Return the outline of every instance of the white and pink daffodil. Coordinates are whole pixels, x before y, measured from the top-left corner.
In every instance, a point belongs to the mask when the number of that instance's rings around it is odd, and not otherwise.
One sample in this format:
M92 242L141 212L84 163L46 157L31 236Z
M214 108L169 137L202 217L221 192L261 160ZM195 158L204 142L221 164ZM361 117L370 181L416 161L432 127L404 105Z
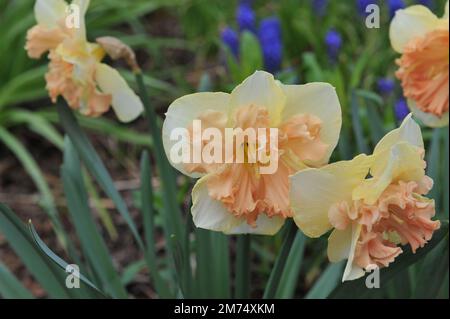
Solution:
M86 37L85 16L90 0L74 0L71 4L80 10L79 25L68 25L67 20L68 16L71 11L69 5L63 0L37 0L34 9L37 24L29 30L27 36L26 49L30 58L39 59L44 53L49 52L48 57L50 61L48 71L46 75L47 89L54 104L59 96L62 96L71 108L77 110L83 115L97 117L108 111L111 105L120 121L127 122L134 120L143 112L143 106L141 100L130 88L118 71L101 62L106 53L99 44L88 42Z
M396 75L401 82L404 95L408 100L409 107L416 117L425 124L432 127L447 126L449 119L449 4L447 1L444 17L440 18L433 14L426 6L416 5L397 11L391 23L390 30L391 43L394 50L402 55L397 61L399 68Z
M403 250L402 246L409 245L413 252L422 247L431 239L434 231L440 227L440 222L431 220L435 213L434 201L425 197L433 185L433 181L425 174L424 147L420 128L410 115L404 121L401 127L390 132L379 142L371 156L362 154L349 161L338 162L319 168L312 168L301 171L291 177L291 188L290 195L294 221L305 234L311 237L318 237L332 230L328 240L328 256L331 263L347 259L347 263L342 281L356 279L375 267L388 267Z

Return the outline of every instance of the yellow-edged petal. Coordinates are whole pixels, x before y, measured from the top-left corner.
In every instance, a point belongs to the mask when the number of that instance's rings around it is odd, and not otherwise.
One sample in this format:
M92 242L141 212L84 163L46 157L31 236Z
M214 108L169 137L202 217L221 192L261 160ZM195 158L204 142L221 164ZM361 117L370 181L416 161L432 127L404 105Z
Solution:
M35 17L39 25L41 25L50 28L56 27L59 22L66 17L68 5L64 0L37 0L34 7L34 11Z
M129 122L137 118L143 111L143 105L140 99L128 85L116 69L114 69L105 64L97 63L96 68L96 75L95 75L97 83L102 92L106 94L111 94L112 98L112 107L119 120L123 122Z
M175 163L171 161L170 152L172 148L178 141L172 141L170 137L173 130L182 128L186 129L193 125L193 120L200 118L199 117L207 111L219 111L227 115L230 107L230 94L219 92L214 93L207 92L203 93L197 93L184 96L176 100L169 106L163 126L162 133L164 148L167 156L172 165L183 174L189 176L196 178L205 175L205 174L187 172L183 163Z
M328 213L331 206L336 203L344 201L352 201L352 192L364 179L368 173L371 164L372 158L363 154L356 157L350 161L343 161L330 164L319 169L308 169L301 171L290 177L290 195L291 207L294 212L294 220L298 227L309 237L319 237L332 228L328 218Z
M431 113L428 113L424 112L418 108L415 102L411 100L408 100L408 105L411 111L417 119L418 119L425 125L429 127L435 128L447 126L449 123L449 112L445 113L442 117L439 117Z
M205 176L197 181L192 191L192 200L193 204L191 210L194 224L199 228L222 232L226 234L250 234L273 235L278 232L284 223L284 219L279 217L269 218L265 214L260 214L256 222L256 227L252 227L248 225L245 218L241 219L237 218L231 213L226 208L221 202L210 197L208 190L207 183L209 176Z
M358 223L353 223L352 227L351 242L348 259L344 272L343 276L342 281L349 281L357 279L364 276L365 272L362 268L354 264L353 263L356 246L358 240L360 235L361 229L361 225L357 224Z
M322 121L322 125L320 133L320 140L329 145L327 152L323 159L317 163L305 163L311 166L320 166L328 163L330 157L338 142L342 123L342 116L340 103L334 87L326 83L312 83L303 85L280 85L287 96L286 104L282 114L282 122L298 114L311 114L316 116Z
M286 101L286 97L283 91L275 80L272 74L262 71L257 71L246 79L231 92L231 103L232 107L229 111L233 112L238 108L253 105L266 108L269 113L271 123L271 127L277 127L280 122L283 109Z
M402 53L405 46L411 39L422 36L436 28L440 19L430 11L427 7L420 5L414 5L405 9L397 10L390 26L389 34L392 46L397 52Z

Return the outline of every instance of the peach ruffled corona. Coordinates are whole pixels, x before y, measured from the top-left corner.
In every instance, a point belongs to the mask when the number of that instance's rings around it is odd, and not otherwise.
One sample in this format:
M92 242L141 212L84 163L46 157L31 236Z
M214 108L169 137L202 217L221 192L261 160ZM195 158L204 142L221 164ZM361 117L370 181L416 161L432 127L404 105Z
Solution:
M127 122L134 120L143 110L143 106L140 100L123 79L117 71L102 63L105 52L101 46L87 41L84 19L89 4L89 0L75 0L71 3L77 7L81 16L79 26L69 27L66 20L70 11L67 3L62 0L37 0L34 9L38 24L30 29L27 34L27 40L25 48L31 58L38 59L48 51L49 69L46 75L47 88L52 102L56 102L58 96L62 96L71 108L77 110L83 115L97 117L108 111L111 105L120 121Z
M206 142L196 146L192 139L193 135L192 120L201 120L203 132L212 126L222 132L228 128L241 130L238 134L245 134L246 129L265 130L270 141L270 128L277 128L277 148L272 150L270 144L260 145L259 141L252 142L237 137L228 146L223 134L220 163L171 163L184 174L194 177L201 177L192 191L193 202L192 211L194 222L197 227L219 231L229 234L245 233L274 234L280 229L286 218L292 217L289 196L289 175L294 173L308 166L319 167L327 163L332 151L337 144L341 123L340 107L334 88L324 83L285 86L274 80L273 75L259 71L248 78L230 94L222 93L199 93L186 96L177 100L169 107L163 129L164 145L170 160L170 151L174 144L170 137L172 130L181 127L188 128L190 139L187 143L192 152L196 147L202 150L206 147ZM261 170L266 165L251 159L259 148L264 148L268 153L275 152L277 165L276 170L269 174L263 174ZM243 161L237 161L239 149L243 151L244 156ZM231 159L226 157L226 148L232 146ZM243 141L239 146L237 140Z
M318 169L306 169L291 177L291 200L294 211L294 219L299 227L310 237L318 237L334 228L328 240L328 254L330 261L335 262L347 259L347 264L342 280L352 280L363 276L365 272L376 267L387 267L405 250L401 246L409 245L413 253L425 245L432 238L434 231L440 227L440 222L431 220L435 214L434 201L425 197L433 186L433 182L424 172L425 166L422 136L418 125L408 116L400 127L386 135L380 142L371 156L361 155L350 161L337 162Z
M397 12L391 24L390 33L391 42L395 50L403 55L397 61L399 68L396 74L402 85L405 97L409 100L409 106L416 116L429 126L442 126L448 124L449 98L449 35L448 2L445 15L441 20L425 7L416 5Z

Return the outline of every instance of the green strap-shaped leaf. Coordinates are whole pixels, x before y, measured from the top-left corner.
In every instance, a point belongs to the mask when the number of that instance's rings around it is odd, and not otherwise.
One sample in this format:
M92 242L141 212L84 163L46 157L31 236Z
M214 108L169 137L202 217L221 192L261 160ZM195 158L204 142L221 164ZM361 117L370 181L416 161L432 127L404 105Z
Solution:
M366 142L363 127L361 120L360 113L359 115L360 110L359 106L358 99L355 92L352 92L351 97L351 104L352 124L353 130L356 141L358 148L358 152L368 154L369 150L369 149Z
M380 270L380 285L388 283L390 279L394 278L399 273L418 261L431 251L446 237L448 241L448 228L449 226L448 221L441 221L441 228L433 233L433 237L423 248L419 248L414 255L408 247L404 246L404 252L388 267ZM366 276L359 279L345 282L338 286L329 296L329 298L369 298L372 294L377 293L377 289L368 289L365 284Z
M304 299L324 299L334 290L341 280L342 276L342 272L344 268L344 262L340 262L338 263L333 263L329 264L321 276L317 280L314 284L312 288L310 289Z
M145 237L149 260L150 274L153 279L154 286L159 296L163 298L168 298L172 296L167 285L161 278L157 265L155 248L156 246L154 238L154 232L155 228L154 223L154 214L155 214L153 205L154 201L151 180L152 175L151 174L150 161L148 152L144 151L141 158L141 189L142 211Z
M5 237L10 245L20 258L27 268L50 296L54 298L72 298L71 292L67 290L64 284L65 279L61 271L45 256L41 252L36 246L33 239L25 226L11 210L6 206L0 203L0 231Z
M54 201L54 199L49 187L38 165L32 156L21 142L4 128L0 127L0 142L3 142L14 154L22 164L42 196L42 203L45 210L52 222L56 233L63 247L66 249L69 243L62 227Z
M7 267L0 262L0 296L7 299L31 299L34 297L9 270Z
M62 259L58 256L51 250L48 247L41 239L37 233L33 225L30 220L29 225L29 230L36 244L48 258L52 261L58 266L65 271L68 269L69 264ZM89 297L100 298L106 298L106 296L88 279L80 272L79 274L80 284L80 288L75 288L69 289L80 293L80 297L85 298Z
M277 257L264 292L263 299L269 299L274 298L277 291L280 280L285 268L287 259L298 230L297 226L296 226L292 220L288 220L285 225L285 235L281 250Z
M284 299L293 298L297 285L303 259L304 247L305 249L306 236L301 232L297 232L296 236L288 257L284 271L281 277L279 286L275 297Z
M114 203L117 209L124 219L131 231L133 236L140 247L144 251L145 249L142 241L139 235L135 224L130 215L127 207L123 199L115 187L112 179L103 163L92 145L85 134L80 128L76 119L73 113L62 99L60 99L57 108L61 123L65 131L70 138L74 146L86 167L90 173L97 181L100 186L111 199Z
M107 293L116 298L127 298L127 293L120 281L120 277L114 267L106 245L96 226L88 204L88 197L83 180L81 166L78 155L70 139L66 138L64 152L64 163L61 169L61 174L69 212L81 243L84 252L97 277L100 278L103 288Z

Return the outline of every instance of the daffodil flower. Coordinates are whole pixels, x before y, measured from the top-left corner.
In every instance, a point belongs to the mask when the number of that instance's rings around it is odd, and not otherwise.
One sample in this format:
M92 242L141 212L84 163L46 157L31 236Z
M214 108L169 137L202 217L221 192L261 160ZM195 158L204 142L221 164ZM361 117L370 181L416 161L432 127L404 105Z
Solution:
M71 5L76 5L80 14L80 26L67 24L67 19L70 12L69 5L63 0L37 0L34 9L37 24L28 31L27 35L26 50L31 58L40 58L44 53L49 52L48 57L50 61L48 71L46 75L47 89L54 104L60 95L64 97L70 107L79 110L81 114L94 117L99 116L107 111L112 107L120 121L127 122L132 121L142 113L143 105L139 98L129 87L125 81L116 70L100 62L106 53L100 45L88 42L86 37L85 16L90 0L74 0Z
M270 73L257 71L230 93L197 93L181 97L172 103L167 112L163 127L163 138L165 151L173 166L184 174L196 178L200 177L193 189L192 194L193 205L191 210L196 227L232 234L251 233L273 235L280 229L286 219L292 216L289 198L289 183L288 176L308 166L319 167L326 164L338 141L341 125L341 110L335 90L331 85L324 83L312 83L304 85L284 85L274 79ZM209 163L176 163L171 158L171 152L176 142L171 139L171 133L179 127L192 131L193 120L201 120L204 129L213 127L222 131L227 128L256 129L276 128L278 132L278 148L270 150L275 152L278 165L276 171L270 174L262 174L262 165L258 162L251 162L248 155L242 163L228 161ZM222 148L233 147L247 151L268 147L262 143L245 143L227 145L225 140ZM191 139L186 142L189 148L193 148Z
M397 61L399 68L396 74L402 85L404 94L408 100L408 104L413 114L427 125L433 127L447 126L449 119L449 29L449 3L447 2L444 16L440 18L433 14L427 7L420 5L415 5L402 10L398 10L390 25L390 38L393 49L403 55Z
M375 267L387 267L402 251L401 246L409 244L413 252L422 247L431 239L434 231L439 228L440 222L430 220L435 214L434 201L425 197L433 185L433 181L425 174L424 147L420 128L410 114L398 129L391 131L379 142L371 156L362 154L349 161L341 161L319 168L312 168L301 171L291 177L291 204L294 211L294 221L305 234L311 237L318 237L333 229L328 239L328 257L331 262L338 262L347 258L347 262L342 281L356 279L364 275L365 271L371 270Z

